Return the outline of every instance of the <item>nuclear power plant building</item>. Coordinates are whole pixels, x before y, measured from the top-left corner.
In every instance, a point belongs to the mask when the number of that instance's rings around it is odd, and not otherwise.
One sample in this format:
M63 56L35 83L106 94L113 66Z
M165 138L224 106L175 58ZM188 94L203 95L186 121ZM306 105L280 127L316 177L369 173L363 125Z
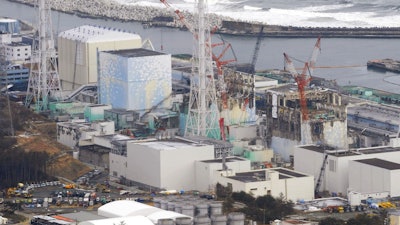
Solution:
M142 41L139 35L109 28L87 25L82 26L61 32L58 36L59 75L61 84L64 91L74 90L82 85L97 83L97 55L98 51L120 50L125 49L140 48L142 45Z
M171 55L141 48L136 49L122 50L99 52L99 99L101 104L108 104L115 108L122 108L122 109L139 111L143 112L150 109L154 106L161 108L167 109L171 108L172 79L171 76Z

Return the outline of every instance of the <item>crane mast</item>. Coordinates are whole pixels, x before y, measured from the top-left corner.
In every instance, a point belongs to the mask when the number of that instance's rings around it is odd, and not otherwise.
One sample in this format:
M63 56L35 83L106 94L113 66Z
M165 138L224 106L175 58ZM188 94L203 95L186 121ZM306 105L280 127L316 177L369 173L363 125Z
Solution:
M258 34L257 38L256 43L252 57L250 66L251 66L249 73L252 74L256 73L255 72L255 68L257 61L260 48L262 38L263 34L264 26L262 25Z
M309 117L307 105L307 101L305 91L305 87L308 85L312 78L313 71L315 67L317 58L321 50L321 37L318 37L313 49L311 56L308 62L305 62L301 73L300 74L297 72L292 60L290 58L288 54L284 53L285 67L291 74L297 83L298 89L300 106L301 110L302 120L304 122L308 121Z
M292 61L289 56L285 53L284 52L284 56L286 68L292 75L296 82L298 87L299 98L301 111L302 119L302 121L307 121L309 117L308 118L307 100L306 102L305 88L308 84L312 77L306 76L307 71L309 68L308 62L306 62L304 66L301 74L298 73L295 68Z

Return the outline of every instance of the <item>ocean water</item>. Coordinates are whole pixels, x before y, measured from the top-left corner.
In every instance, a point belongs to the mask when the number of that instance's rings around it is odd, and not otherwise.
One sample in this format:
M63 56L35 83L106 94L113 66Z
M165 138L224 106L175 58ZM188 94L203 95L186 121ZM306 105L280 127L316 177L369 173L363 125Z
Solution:
M400 5L398 0L300 0L208 0L208 11L220 15L243 21L254 22L259 22L274 25L310 27L400 27ZM165 7L159 0L108 0L118 2L122 4L144 5L155 7ZM195 6L195 0L169 0L168 3L176 9L185 10L193 10Z
M400 39L390 38L321 38L321 45L322 49L317 61L317 67L314 71L314 76L325 78L331 80L336 80L339 85L355 85L374 88L381 90L400 94L400 74L378 71L367 69L366 64L368 60L375 59L391 58L400 60ZM83 25L88 24L119 29L139 34L143 39L149 39L153 44L155 50L171 54L187 53L191 54L193 50L193 35L187 31L162 27L153 27L146 29L138 22L123 22L104 19L82 18L74 15L57 12L52 12L52 18L53 30L56 37L59 32ZM310 57L316 38L262 38L256 66L256 70L273 69L284 69L283 52L295 58L305 61ZM212 39L219 43L219 37L230 43L239 63L250 63L253 55L257 37L246 36L216 35ZM37 13L33 7L15 3L5 0L0 0L0 17L4 16L24 20L35 24ZM271 3L276 2L273 7L282 9L286 5L276 0L252 0L253 4L242 2L242 6L258 7L267 2ZM181 4L189 8L194 8L193 1L171 0L171 5L176 8L175 3ZM130 4L153 4L159 7L166 7L156 0L149 1L130 1ZM386 0L384 6L377 7L383 15L385 8L392 13L399 9L393 7ZM298 7L307 3L319 1L302 0L297 3ZM305 64L294 60L295 68L302 68ZM221 6L222 2L226 2L225 7L231 0L222 0L214 4ZM282 2L297 2L293 0L282 0ZM229 51L226 58L231 59ZM320 1L318 2L330 2L334 0ZM294 6L289 4L286 10ZM130 0L117 0L127 2ZM236 8L241 7L237 3ZM212 8L212 1L209 8ZM235 8L233 4L230 8Z

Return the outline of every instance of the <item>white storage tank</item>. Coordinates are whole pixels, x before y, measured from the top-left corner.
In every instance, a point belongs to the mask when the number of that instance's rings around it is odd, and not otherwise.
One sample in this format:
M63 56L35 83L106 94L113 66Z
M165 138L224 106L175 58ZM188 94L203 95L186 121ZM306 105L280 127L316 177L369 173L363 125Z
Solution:
M73 158L77 160L79 160L79 151L73 151Z
M189 217L179 217L175 219L175 224L178 225L192 225L193 223L193 219Z
M237 212L233 212L228 214L228 224L231 225L244 225L245 219L245 215L242 213Z
M188 216L194 217L194 211L195 207L192 205L182 205L182 211L181 213Z
M159 208L166 210L168 209L168 201L166 200L161 200L160 205L161 207Z
M159 198L155 198L153 199L154 207L161 208L161 201L163 201Z
M196 216L208 216L208 204L201 203L203 204L197 204L196 207Z
M170 211L175 211L175 208L176 202L168 202L167 205L167 210Z
M211 219L207 216L197 216L199 217L195 217L194 220L194 225L211 225Z
M221 215L223 214L217 215L216 214L211 216L211 221L212 225L227 225L227 216L225 215Z
M210 210L210 216L215 215L219 215L223 213L222 210L222 202L214 202L209 204Z
M180 202L176 202L175 205L174 211L178 213L182 213L182 204L184 204Z

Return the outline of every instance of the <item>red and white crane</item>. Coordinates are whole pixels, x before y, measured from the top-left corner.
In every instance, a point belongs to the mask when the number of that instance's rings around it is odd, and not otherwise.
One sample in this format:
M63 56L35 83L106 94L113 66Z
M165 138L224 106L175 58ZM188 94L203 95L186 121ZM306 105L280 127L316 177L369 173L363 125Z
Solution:
M307 101L305 92L305 88L310 82L312 78L313 71L315 67L317 58L321 50L320 36L319 36L315 45L309 61L305 63L301 73L298 73L294 66L293 62L288 55L284 52L285 66L286 70L288 70L296 81L298 88L302 119L303 122L307 121L309 118L307 106Z

